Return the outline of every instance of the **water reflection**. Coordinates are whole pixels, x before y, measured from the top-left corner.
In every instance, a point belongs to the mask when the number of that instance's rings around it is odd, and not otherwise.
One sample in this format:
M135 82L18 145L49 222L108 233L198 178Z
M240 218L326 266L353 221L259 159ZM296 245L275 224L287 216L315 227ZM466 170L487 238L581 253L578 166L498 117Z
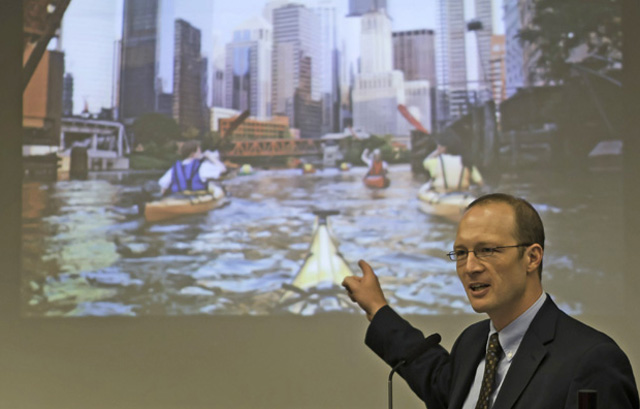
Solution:
M225 186L230 195L230 205L207 213L148 225L137 214L134 204L143 199L142 186L156 179L159 175L132 172L95 174L88 180L42 184L32 183L23 185L23 310L30 316L93 315L271 314L278 313L312 314L333 311L357 311L339 287L317 289L286 303L279 302L301 266L311 242L316 209L340 209L340 215L330 217L330 226L352 271L357 272L357 260L366 258L374 268L390 302L401 313L431 314L471 312L452 265L443 255L453 244L455 224L419 212L416 194L422 181L412 178L407 165L391 167L392 185L384 191L372 192L362 185L363 167L344 172L332 168L303 176L299 170L265 170L227 180ZM605 297L623 288L621 182L615 174L594 174L587 178L564 177L539 171L516 175L504 175L494 189L528 197L540 212L547 228L548 243L545 255L544 284L564 309L573 313L604 308L615 313L623 304Z

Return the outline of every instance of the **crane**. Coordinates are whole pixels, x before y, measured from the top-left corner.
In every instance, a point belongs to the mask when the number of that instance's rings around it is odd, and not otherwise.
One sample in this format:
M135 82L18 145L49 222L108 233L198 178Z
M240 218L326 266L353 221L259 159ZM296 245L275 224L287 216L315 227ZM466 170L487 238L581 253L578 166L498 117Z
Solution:
M415 174L420 174L425 172L421 162L432 149L434 144L429 132L409 111L405 105L399 104L397 108L402 115L418 132L414 134L412 131L411 144L411 160L410 158L412 172Z
M418 130L428 135L429 131L410 113L405 105L399 103L398 108L399 112L401 113L404 118Z
M235 118L227 130L222 136L223 140L225 138L230 138L233 132L248 118L250 114L250 110L244 110L239 116Z

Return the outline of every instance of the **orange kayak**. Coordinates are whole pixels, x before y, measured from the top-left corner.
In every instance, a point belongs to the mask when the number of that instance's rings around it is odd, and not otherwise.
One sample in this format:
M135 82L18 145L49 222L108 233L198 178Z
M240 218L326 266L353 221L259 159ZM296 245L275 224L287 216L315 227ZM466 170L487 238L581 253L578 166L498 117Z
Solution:
M382 175L371 175L363 177L364 183L368 188L375 189L380 189L387 188L390 184L390 180L386 177Z

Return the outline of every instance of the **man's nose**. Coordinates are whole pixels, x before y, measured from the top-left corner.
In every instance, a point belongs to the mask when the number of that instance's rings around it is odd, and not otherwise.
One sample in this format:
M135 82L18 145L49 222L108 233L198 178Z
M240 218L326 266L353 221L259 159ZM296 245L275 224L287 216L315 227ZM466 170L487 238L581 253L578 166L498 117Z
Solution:
M471 274L482 270L483 265L482 264L476 255L474 251L469 251L466 258L463 262L463 271Z

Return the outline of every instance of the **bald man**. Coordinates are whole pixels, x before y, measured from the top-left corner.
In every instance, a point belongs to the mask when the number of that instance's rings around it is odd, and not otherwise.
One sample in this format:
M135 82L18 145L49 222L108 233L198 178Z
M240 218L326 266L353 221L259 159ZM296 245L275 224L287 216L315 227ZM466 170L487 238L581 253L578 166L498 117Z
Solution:
M465 409L482 408L505 409L577 409L577 390L592 389L597 391L598 408L639 409L638 391L630 363L626 355L610 337L570 317L559 309L548 294L543 291L541 278L545 236L542 222L536 210L525 200L504 194L497 193L480 197L468 206L459 224L453 250L446 255L456 263L456 270L471 305L476 312L487 314L488 318L465 329L455 342L450 353L440 346L432 347L416 360L400 368L398 372L430 409ZM351 299L361 307L371 321L364 342L391 366L395 366L424 340L424 335L402 318L388 305L375 274L365 261L359 262L363 275L348 277L342 282Z

